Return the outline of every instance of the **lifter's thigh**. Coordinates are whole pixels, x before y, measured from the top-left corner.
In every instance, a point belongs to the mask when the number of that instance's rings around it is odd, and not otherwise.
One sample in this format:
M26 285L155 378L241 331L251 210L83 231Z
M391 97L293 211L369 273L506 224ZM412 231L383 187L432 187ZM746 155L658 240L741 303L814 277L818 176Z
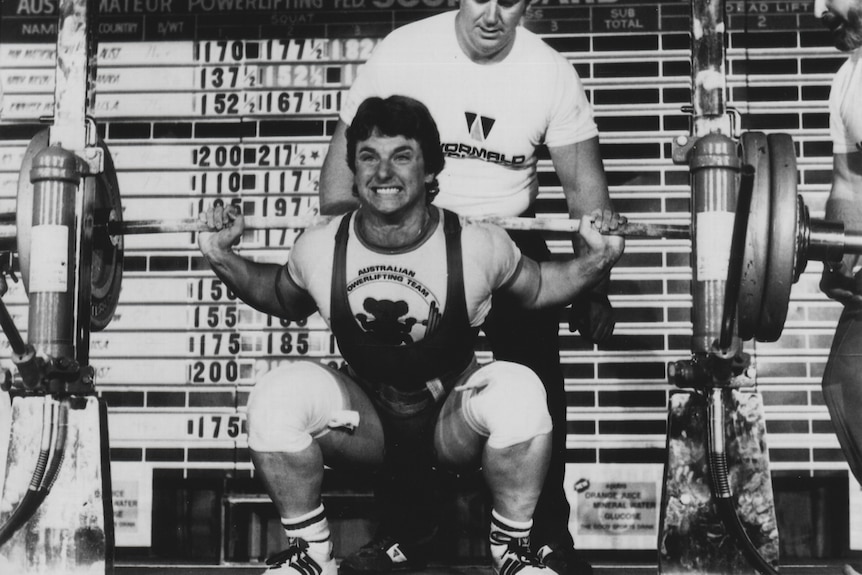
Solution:
M484 447L488 445L500 449L521 443L551 431L551 423L546 396L542 383L534 372L521 364L503 361L494 361L467 375L465 380L459 382L444 404L435 429L434 445L441 465L461 468L471 465L480 466Z
M348 375L321 364L337 381L345 402L343 411L347 413L356 412L359 417L358 425L354 429L336 428L318 439L326 464L334 466L367 466L376 467L383 463L385 450L383 428L376 410L366 393Z
M313 442L319 446L327 464L336 465L344 463L374 465L382 461L383 445L383 434L379 419L370 401L356 383L346 375L320 363L305 361L295 361L280 366L261 377L250 394L248 405L249 447L256 452L297 452L305 449Z

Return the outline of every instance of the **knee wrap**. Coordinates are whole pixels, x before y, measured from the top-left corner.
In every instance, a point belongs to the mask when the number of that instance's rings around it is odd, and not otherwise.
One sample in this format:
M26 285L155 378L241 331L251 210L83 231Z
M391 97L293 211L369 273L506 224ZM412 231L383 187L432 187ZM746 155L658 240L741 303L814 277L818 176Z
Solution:
M464 411L467 422L478 434L488 437L487 445L498 449L518 444L551 431L552 425L543 384L535 373L523 365L499 360L485 366L472 375L466 384L468 389L464 399Z
M250 449L260 452L298 452L309 446L313 438L320 437L329 431L329 423L344 407L344 400L335 375L324 367L310 362L298 362L271 370L265 374L252 390L248 402L248 444Z

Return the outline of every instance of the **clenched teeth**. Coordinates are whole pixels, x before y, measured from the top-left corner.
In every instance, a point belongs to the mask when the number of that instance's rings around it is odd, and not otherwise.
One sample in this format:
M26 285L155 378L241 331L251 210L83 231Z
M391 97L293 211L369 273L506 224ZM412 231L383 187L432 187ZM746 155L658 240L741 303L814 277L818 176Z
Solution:
M382 187L380 188L376 188L375 191L378 194L388 195L393 194L397 194L401 188L395 187Z

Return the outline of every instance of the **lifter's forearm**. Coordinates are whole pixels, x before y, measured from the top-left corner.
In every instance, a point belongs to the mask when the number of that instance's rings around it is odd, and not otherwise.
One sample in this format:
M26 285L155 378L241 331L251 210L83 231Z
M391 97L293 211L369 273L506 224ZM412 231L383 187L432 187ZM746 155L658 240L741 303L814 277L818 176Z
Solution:
M567 261L547 261L539 263L525 256L522 260L522 268L516 279L508 288L511 294L527 309L538 309L565 305L590 289L605 277L621 253L612 248L600 254L582 255Z
M541 263L542 288L537 295L535 307L540 308L563 305L598 287L605 279L609 278L610 269L614 261L607 260L611 263L588 263L585 258L577 258L566 262L549 261Z
M204 254L216 275L244 302L254 308L264 313L281 317L285 316L286 311L280 304L275 294L277 274L281 266L274 264L265 264L252 261L242 257L231 250L215 250Z

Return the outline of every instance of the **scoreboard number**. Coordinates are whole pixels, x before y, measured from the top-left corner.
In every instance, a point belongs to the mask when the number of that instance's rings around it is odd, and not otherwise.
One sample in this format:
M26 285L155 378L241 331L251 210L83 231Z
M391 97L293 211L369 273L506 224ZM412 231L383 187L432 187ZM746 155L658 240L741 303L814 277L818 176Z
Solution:
M241 376L239 362L235 360L217 361L201 361L192 362L188 367L188 383L195 384L204 384L235 383L239 381Z
M198 94L195 107L199 115L206 116L272 115L295 114L337 113L340 109L344 93L340 90L295 90L289 91L213 92Z
M195 44L194 53L194 61L209 63L238 63L250 61L317 61L324 60L327 56L328 50L327 46L329 42L324 39L289 39L285 40L224 40L199 42Z
M202 415L195 418L191 418L187 420L187 436L202 439L235 439L247 433L247 421L243 415Z

